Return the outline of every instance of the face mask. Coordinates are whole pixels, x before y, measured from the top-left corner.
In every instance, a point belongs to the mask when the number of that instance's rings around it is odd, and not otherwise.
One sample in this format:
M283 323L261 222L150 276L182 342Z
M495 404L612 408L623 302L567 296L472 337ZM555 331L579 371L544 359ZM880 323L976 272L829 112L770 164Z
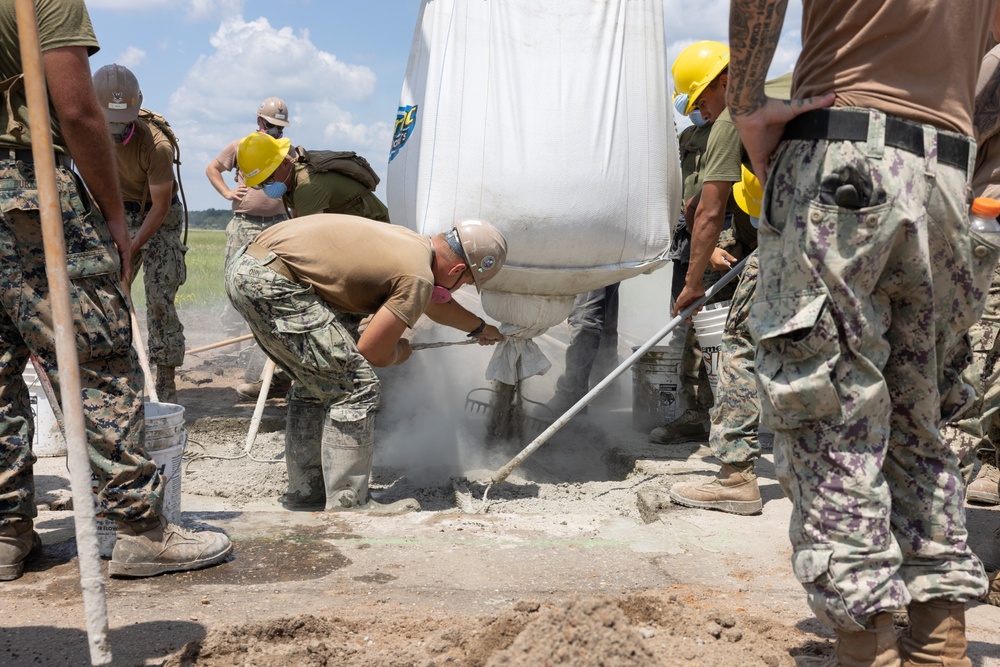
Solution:
M113 122L108 124L111 135L115 143L127 144L134 134L134 123L115 123Z
M431 301L436 304L441 304L450 302L452 298L451 292L447 289L443 287L435 285L432 292Z
M280 139L283 134L283 128L280 126L271 126L264 129L259 130L275 139Z
M760 228L759 227L759 219L758 217L754 217L750 216L750 222L754 229Z
M695 109L688 117L695 126L702 127L708 122L704 120L699 109Z
M265 185L262 190L265 195L273 199L279 199L287 192L287 187L284 182L280 182L276 181Z

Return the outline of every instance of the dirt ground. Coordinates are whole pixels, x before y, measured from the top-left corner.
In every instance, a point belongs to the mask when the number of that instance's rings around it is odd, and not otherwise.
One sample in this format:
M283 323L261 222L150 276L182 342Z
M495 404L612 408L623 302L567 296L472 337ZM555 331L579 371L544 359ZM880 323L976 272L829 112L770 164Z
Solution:
M269 399L255 440L246 444L255 404L238 399L233 387L241 381L249 350L231 346L188 357L180 375L178 403L184 406L188 441L182 479L184 523L229 533L236 545L231 560L211 569L139 580L105 580L111 643L116 665L355 665L359 666L736 665L791 666L801 657L828 654L833 635L813 618L791 570L787 528L790 506L775 480L770 450L758 466L765 508L760 516L742 517L670 506L662 499L670 484L718 469L704 442L663 448L632 428L630 374L624 377L487 494L485 480L520 451L538 431L517 442L487 443L484 417L468 393L487 386L483 378L491 350L474 346L418 351L405 366L382 373L385 396L379 415L373 488L384 501L416 497L423 511L392 516L286 511L275 501L286 483L282 457L285 400ZM0 585L0 665L83 665L89 660L64 457L41 458L35 469L43 552L21 579ZM1000 666L1000 608L975 603L968 613L970 651L975 667ZM1000 567L1000 510L968 507L972 545L990 568ZM566 331L558 326L538 341L555 367L524 385L528 400L547 401L561 367ZM218 311L184 312L189 348L219 341ZM421 328L413 341L461 340L457 333Z

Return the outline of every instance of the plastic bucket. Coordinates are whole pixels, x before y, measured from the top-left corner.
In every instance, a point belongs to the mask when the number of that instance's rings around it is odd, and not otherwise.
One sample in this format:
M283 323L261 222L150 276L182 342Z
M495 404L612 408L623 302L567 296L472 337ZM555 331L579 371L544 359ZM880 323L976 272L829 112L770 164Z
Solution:
M66 442L40 380L37 376L33 367L29 367L23 374L23 378L28 387L30 402L34 425L34 436L31 446L33 453L39 457L53 457L64 456L67 451Z
M183 406L168 403L146 402L145 407L145 441L144 446L148 456L156 465L159 470L164 487L163 504L163 514L168 521L178 523L181 518L181 484L183 455L187 440ZM102 557L110 558L115 543L117 523L98 514L97 526L99 550ZM95 498L97 493L97 479L93 479Z
M635 430L647 433L652 429L674 420L682 415L686 407L682 400L679 368L683 355L683 348L671 346L654 346L632 365L633 385L632 423Z
M721 353L721 343L726 320L729 312L730 300L706 306L702 311L692 317L697 339L706 363L709 382L714 394L718 383L718 369Z

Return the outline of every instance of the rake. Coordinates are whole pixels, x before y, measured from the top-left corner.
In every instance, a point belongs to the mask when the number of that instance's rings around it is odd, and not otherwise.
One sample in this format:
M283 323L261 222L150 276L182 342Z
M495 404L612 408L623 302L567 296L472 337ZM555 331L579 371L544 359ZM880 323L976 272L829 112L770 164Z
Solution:
M492 407L498 399L498 395L495 390L485 387L472 389L466 396L465 408L468 413L487 415ZM545 413L546 417L538 417L530 415L523 415L524 426L539 434L555 420L556 415L546 404L520 396L520 400L535 406ZM481 399L483 395L487 396Z
M741 272L748 258L744 258L699 298L681 312L616 368L596 386L539 435L517 455L488 479L481 482L485 487L481 504L476 509L470 489L456 485L455 492L456 501L464 512L476 514L485 512L489 504L488 493L493 485L503 482L519 465L544 444L570 420L584 408L612 382L616 379L679 324L691 316Z

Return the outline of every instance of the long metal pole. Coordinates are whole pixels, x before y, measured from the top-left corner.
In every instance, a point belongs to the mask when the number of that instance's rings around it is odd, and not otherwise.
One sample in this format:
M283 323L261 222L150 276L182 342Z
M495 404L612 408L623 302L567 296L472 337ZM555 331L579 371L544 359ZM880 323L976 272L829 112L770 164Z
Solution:
M103 575L98 548L95 505L91 485L91 471L84 418L82 393L70 297L70 285L66 261L66 248L57 184L53 142L49 128L51 124L34 0L15 0L21 58L25 77L25 89L32 140L32 150L38 189L44 251L53 318L59 380L66 432L68 462L73 500L78 558L92 665L108 665L112 659L108 633L108 622Z
M691 315L733 279L743 268L748 258L744 258L717 282L702 296L672 320L616 368L603 380L562 415L509 462L490 477L489 485L497 484L505 480L513 470L545 443L573 417L585 407L612 382L629 368L650 349L654 346L672 330Z

